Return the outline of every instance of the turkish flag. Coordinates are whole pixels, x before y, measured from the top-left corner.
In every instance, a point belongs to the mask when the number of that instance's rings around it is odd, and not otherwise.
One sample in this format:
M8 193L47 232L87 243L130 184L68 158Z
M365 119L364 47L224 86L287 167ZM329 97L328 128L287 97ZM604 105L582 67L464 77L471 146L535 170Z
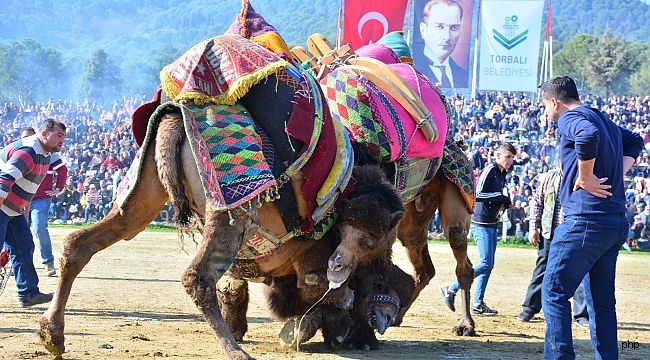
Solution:
M407 4L407 0L388 0L378 1L356 0L346 0L344 3L344 43L349 43L354 50L364 45L376 42L384 35L390 32L403 30L405 15Z

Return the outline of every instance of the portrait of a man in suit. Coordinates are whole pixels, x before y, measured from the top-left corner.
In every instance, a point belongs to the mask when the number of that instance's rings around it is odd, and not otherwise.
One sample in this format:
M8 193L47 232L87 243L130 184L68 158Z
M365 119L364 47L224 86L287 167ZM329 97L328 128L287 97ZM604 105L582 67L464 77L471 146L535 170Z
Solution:
M468 70L457 64L451 56L455 49L461 35L464 11L462 5L453 0L428 0L423 8L421 21L419 23L419 30L424 44L422 53L416 61L419 70L433 83L438 83L441 88L468 88Z

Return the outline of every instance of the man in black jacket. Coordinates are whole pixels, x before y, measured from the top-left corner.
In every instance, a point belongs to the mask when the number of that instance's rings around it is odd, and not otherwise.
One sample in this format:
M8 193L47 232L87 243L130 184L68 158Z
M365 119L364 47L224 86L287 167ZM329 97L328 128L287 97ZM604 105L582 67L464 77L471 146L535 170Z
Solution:
M512 164L517 151L514 146L508 143L501 143L496 152L496 160L486 166L482 171L477 181L476 188L476 202L471 220L472 224L471 229L472 236L476 242L478 248L480 261L474 267L476 289L474 295L474 299L471 309L472 314L479 315L494 315L498 312L490 308L483 301L489 278L494 265L496 247L498 239L497 225L501 214L511 206L511 199L504 193L506 173ZM452 285L440 289L448 307L455 312L454 302L456 293L460 287L456 280Z

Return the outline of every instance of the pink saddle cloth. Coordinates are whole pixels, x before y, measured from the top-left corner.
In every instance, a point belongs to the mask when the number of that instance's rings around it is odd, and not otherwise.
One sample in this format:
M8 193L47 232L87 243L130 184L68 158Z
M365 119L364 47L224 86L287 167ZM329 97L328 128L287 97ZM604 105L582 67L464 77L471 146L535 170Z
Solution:
M439 136L437 140L431 143L427 140L422 131L418 130L416 121L410 115L396 100L389 95L387 96L396 109L402 121L407 140L412 139L408 144L406 151L407 158L414 158L418 157L427 158L436 158L442 156L448 124L446 105L441 94L431 83L428 79L414 69L411 65L404 63L398 63L389 65L396 73L402 77L405 81L420 97L431 114L437 127ZM389 127L393 125L392 129L386 129L386 131L397 133L393 122L385 122ZM396 159L399 154L395 154L395 150L391 148L391 160Z

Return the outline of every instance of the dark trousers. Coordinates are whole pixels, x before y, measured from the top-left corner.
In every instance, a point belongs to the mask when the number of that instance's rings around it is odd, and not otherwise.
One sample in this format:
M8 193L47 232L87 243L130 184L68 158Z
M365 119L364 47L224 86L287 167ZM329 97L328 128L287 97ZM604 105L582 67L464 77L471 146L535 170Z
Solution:
M522 305L522 310L530 315L534 315L540 312L542 307L542 300L541 296L542 290L542 284L546 268L551 240L540 237L538 248L538 256L529 286L526 295L525 299ZM574 294L573 301L573 315L574 319L584 318L588 319L588 314L585 300L583 283L582 282Z

